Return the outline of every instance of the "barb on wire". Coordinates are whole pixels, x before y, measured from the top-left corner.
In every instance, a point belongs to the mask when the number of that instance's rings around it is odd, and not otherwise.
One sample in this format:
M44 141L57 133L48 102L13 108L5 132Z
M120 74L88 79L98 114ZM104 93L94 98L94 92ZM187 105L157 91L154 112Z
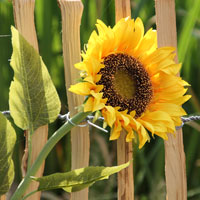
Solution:
M87 123L83 124L76 124L71 121L70 117L70 113L69 111L66 115L66 120L74 126L85 127L88 125Z
M7 111L2 111L2 114L6 116L10 116L10 111L9 110Z
M66 113L68 114L63 115L59 115L58 118L62 120L68 121L70 123L74 126L83 127L85 127L89 125L94 127L98 129L107 133L108 131L105 129L95 124L90 121L91 120L95 117L91 115L88 115L86 119L84 121L83 120L84 124L75 124L75 123L71 121L70 116L70 112ZM98 120L104 120L104 119L103 117L99 117Z

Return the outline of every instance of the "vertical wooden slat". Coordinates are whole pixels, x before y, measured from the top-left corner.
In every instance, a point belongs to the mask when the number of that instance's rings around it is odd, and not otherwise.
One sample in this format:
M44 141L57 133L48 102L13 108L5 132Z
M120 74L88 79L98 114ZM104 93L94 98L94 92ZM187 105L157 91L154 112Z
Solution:
M129 167L123 170L118 173L118 200L133 200L134 198L134 188L133 169L133 164L131 163ZM125 140L126 136L126 135L125 131L122 131L120 137L117 141L117 159L118 165L122 164L126 162L127 162L133 158L132 151L132 142L127 143ZM121 18L129 16L131 17L131 15L130 0L115 0L115 12L116 22L120 20Z
M13 0L14 15L15 19L15 23L16 27L19 31L32 46L38 51L38 45L34 21L34 14L35 0ZM47 140L48 134L48 124L37 129L34 133L32 137L32 147L31 164L33 164L38 155L45 144ZM38 186L38 182L32 182L26 192L26 194L30 193L31 191L36 190ZM29 200L39 200L40 198L41 193L39 192L27 198ZM35 175L38 177L42 176L44 168L44 162L43 164ZM22 164L26 165L26 161ZM22 168L26 168L26 166L22 166Z
M168 141L165 141L165 173L166 179L167 195L166 199L171 200L187 200L187 184L186 180L185 161L185 155L184 151L182 133L182 129L179 129L176 133L176 137L168 133ZM155 0L156 16L156 20L158 36L158 47L167 46L172 46L177 47L176 21L175 4L175 0ZM176 57L174 61L178 62L178 57Z
M80 54L80 26L83 8L81 0L58 0L60 6L62 17L62 29L63 51L64 62L65 74L65 78L67 93L68 100L68 104L71 115L75 114L75 108L83 103L84 99L85 98L67 91L71 84L75 84L79 76L79 71L74 68L74 64L80 62L81 59ZM72 169L74 169L88 166L89 162L89 149L90 145L89 140L89 132L88 127L82 128L76 127L71 130L72 155ZM73 200L88 200L88 188L79 192L72 193L71 198Z
M119 172L118 173L118 200L134 200L134 186L133 169L133 165L131 161L131 164L125 169ZM127 143L125 140L126 136L126 134L124 130L123 132L122 130L121 135L117 142L117 161L118 165L125 163L131 160L133 157L132 142Z
M0 200L6 200L6 195L2 195L1 197L0 195Z
M129 16L131 17L131 13L130 0L115 0L115 20L116 22L120 20L122 18Z
M18 30L29 43L38 51L38 45L36 33L35 28L34 20L34 16L35 0L15 0L13 1L14 15L15 25Z

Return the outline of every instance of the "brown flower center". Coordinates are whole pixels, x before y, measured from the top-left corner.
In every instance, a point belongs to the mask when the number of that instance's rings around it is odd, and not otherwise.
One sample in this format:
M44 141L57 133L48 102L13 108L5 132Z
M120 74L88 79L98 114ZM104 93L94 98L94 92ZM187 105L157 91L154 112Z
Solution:
M147 72L141 63L131 56L125 54L119 53L115 53L117 54L112 54L104 58L103 64L106 66L100 70L99 74L102 74L100 81L96 84L105 86L102 91L103 93L103 98L107 98L108 100L106 104L115 107L119 106L121 111L128 110L128 114L135 109L136 113L135 119L136 118L140 117L145 110L147 106L150 102L152 98L153 94L152 86L150 78Z

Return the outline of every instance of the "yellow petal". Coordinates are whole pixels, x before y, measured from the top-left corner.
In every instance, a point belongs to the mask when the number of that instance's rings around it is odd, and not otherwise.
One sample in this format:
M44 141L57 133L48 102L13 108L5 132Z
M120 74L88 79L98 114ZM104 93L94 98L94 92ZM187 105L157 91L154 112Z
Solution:
M166 113L170 115L171 116L181 116L186 115L186 113L182 107L178 105L170 103L157 103L151 106L151 108L155 110L159 110L155 112L158 113L158 112L162 113ZM161 116L160 117L161 119Z
M114 140L119 138L121 130L122 130L121 123L120 124L119 120L116 120L114 127L114 128L111 133L110 138L110 140Z
M138 130L139 140L139 149L141 149L147 141L150 141L150 138L146 130L143 126L141 126L139 132Z
M156 31L155 31L151 29L147 31L147 32L141 41L134 54L136 58L138 57L142 57L143 53L144 54L146 55L151 53L156 50L157 46L157 35Z
M132 141L134 138L135 137L134 134L133 130L130 128L131 129L126 129L128 133L127 134L126 138L126 142L132 142Z
M85 104L84 105L84 112L88 112L93 110L93 107L94 97L89 97Z
M88 41L88 46L94 45L96 42L98 38L97 32L95 31L94 30L90 36L89 40Z
M90 94L90 91L96 88L96 85L90 84L92 83L85 82L81 82L74 85L71 85L69 89L69 91L80 95L84 95L85 96Z
M96 76L97 74L100 70L100 69L104 67L103 63L102 65L100 61L95 58L91 57L91 58L84 61L84 63L85 67L84 67L87 72L88 75L91 76Z
M181 126L182 124L182 122L181 117L177 116L179 117L173 116L172 117L173 122L174 120L175 126Z
M80 70L84 70L85 72L86 68L86 67L84 63L82 62L78 63L77 63L73 66L76 66L74 67Z
M187 89L184 89L176 90L176 86L173 87L175 88L168 88L165 90L163 90L159 92L155 92L154 95L155 95L154 97L155 101L160 102L170 102L170 100L173 104L173 100L175 100L179 97L183 96L187 91Z
M115 39L113 31L110 27L107 27L102 21L98 20L96 25L99 33L99 37L100 47L95 48L94 50L99 51L101 53L99 58L102 58L106 56L115 49L114 44L115 46Z
M100 110L105 107L105 105L106 101L102 99L103 93L96 93L92 91L91 90L91 94L94 98L93 105L93 109L92 110L93 112L99 110Z
M102 42L99 37L94 41L96 42L92 43L88 43L87 53L84 55L81 54L84 60L88 60L92 58L90 57L97 59L97 60L101 60L102 54L102 49L103 47L101 43L102 43Z
M168 88L173 88L174 85L187 86L187 82L184 81L180 78L182 77L176 77L178 76L171 75L164 73L160 72L158 76L155 76L151 77L152 82L156 87L156 85L160 87L158 88L165 88L170 87Z
M101 90L102 92L103 86L104 85L96 85L96 88L94 90L95 93L99 93Z
M156 132L167 132L169 130L173 132L174 132L175 128L174 122L173 121L168 112L163 112L163 110L158 109L157 111L151 112L146 112L141 118L141 120L145 121L149 123L153 126L154 132L156 135ZM153 135L153 132L152 133Z
M141 125L141 123L137 120L134 118L130 116L129 118L130 122L129 124L133 129L137 131L140 127Z
M155 64L150 63L150 64L146 66L148 73L149 71L150 76L152 76L163 71L161 70L167 68L170 66L175 64L174 60L175 54L175 53L171 54L169 56L158 63L153 63ZM174 75L176 75L175 73Z
M105 120L111 128L113 125L116 120L116 113L115 109L111 106L105 106L105 108L102 112L102 114Z
M94 96L90 96L84 105L84 112L86 112L90 111L94 112L98 110L100 110L105 107L105 100L101 98L102 96L102 94L98 93L96 93L92 92L92 95Z
M101 77L98 77L98 78L95 76L88 75L88 76L84 78L84 81L88 82L92 84L95 84L97 82L99 82L94 80L98 80L99 78L99 81Z
M135 22L134 33L135 33L134 36L134 40L138 41L136 42L139 43L140 42L144 34L144 26L142 20L140 18L136 18Z
M135 117L136 111L134 110L130 112L130 116Z
M97 22L96 26L100 37L104 37L108 34L109 36L109 29L101 20L97 20Z
M122 18L115 26L114 25L113 31L115 35L115 45L116 51L120 51L124 52L131 44L129 39L130 35L134 35L133 34L134 21L127 18L127 19Z
M182 64L180 63L178 64L174 64L170 65L165 68L162 69L162 71L168 74L177 75L179 72L181 68Z
M172 103L180 106L187 101L193 96L189 95L184 95L186 96L179 97L175 99L167 101L169 102L167 103Z
M148 121L148 119L154 120L158 120L171 121L171 119L169 115L168 116L167 112L164 112L160 109L155 110L157 111L150 112L146 112L141 119L145 121Z
M123 125L126 126L128 125L130 121L128 117L125 113L117 111L118 115L116 116L119 117L120 121L125 124Z
M163 60L164 60L170 56L174 51L175 53L175 48L173 47L163 47L156 49L157 50L152 53L153 54L148 55L144 60L143 58L143 64L145 65L149 65L147 64L151 63L151 65L159 63Z
M140 119L136 120L138 121L146 128L153 134L154 134L154 128L152 124L147 121L145 121Z
M165 140L168 140L168 137L166 132L160 132L162 133L157 132L156 135L157 135Z

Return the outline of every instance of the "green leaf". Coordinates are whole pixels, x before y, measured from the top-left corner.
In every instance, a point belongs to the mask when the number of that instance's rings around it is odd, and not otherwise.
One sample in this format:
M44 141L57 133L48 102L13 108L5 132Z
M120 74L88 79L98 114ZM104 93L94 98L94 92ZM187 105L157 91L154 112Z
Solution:
M38 178L34 177L32 177L32 179L39 182L38 192L39 191L48 190L60 188L68 192L75 192L83 189L90 186L96 182L101 180L108 179L109 176L120 171L121 170L125 168L129 165L131 161L130 161L126 163L118 166L110 167L89 167L78 169L65 173L56 173L51 175Z
M12 81L10 88L9 99L9 103L11 114L13 118L16 125L25 130L34 130L43 125L53 122L57 117L60 111L60 101L57 93L49 74L47 69L41 58L37 52L23 37L14 27L11 27L12 35L12 39L13 53L11 59L11 66L14 71L14 81Z
M14 167L12 159L12 155L14 147L16 140L16 134L14 129L9 121L9 120L6 119L0 111L0 196L6 193L9 189L13 181L14 177Z
M186 54L189 50L189 47L188 49L192 36L192 32L196 22L197 22L199 16L200 10L200 0L195 0L188 13L188 14L183 21L184 23L181 30L178 45L178 56L180 61L183 62L186 56Z

